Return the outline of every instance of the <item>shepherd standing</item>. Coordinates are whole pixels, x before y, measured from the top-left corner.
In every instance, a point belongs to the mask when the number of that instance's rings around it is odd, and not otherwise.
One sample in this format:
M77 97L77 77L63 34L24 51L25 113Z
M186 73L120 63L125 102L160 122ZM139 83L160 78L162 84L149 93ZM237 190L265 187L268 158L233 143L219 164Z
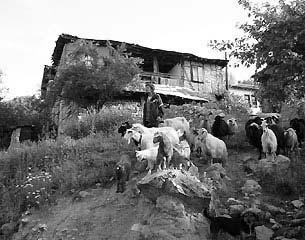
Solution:
M147 97L144 104L143 117L143 125L147 127L158 127L159 123L162 119L164 115L163 108L163 103L161 98L159 94L155 93L155 87L152 83L148 82L147 84L146 82L146 87Z

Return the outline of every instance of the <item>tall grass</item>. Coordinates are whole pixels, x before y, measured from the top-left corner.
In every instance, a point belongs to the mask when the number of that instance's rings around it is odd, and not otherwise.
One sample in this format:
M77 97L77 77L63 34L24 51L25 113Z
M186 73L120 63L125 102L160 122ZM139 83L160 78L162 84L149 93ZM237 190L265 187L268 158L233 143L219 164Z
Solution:
M93 108L89 109L84 113L79 116L66 121L63 127L63 131L64 135L69 136L74 139L79 139L98 132L102 132L107 135L113 132L117 127L121 123L127 121L135 121L134 117L131 111L127 109L121 109L112 107L104 107L99 111Z
M6 152L0 152L0 225L15 219L24 211L30 207L39 207L49 202L55 194L63 194L86 188L94 185L99 182L102 185L107 184L114 175L113 169L121 153L133 150L116 131L107 133L99 132L77 140L68 136L60 138L57 140L43 140L37 143L22 143Z

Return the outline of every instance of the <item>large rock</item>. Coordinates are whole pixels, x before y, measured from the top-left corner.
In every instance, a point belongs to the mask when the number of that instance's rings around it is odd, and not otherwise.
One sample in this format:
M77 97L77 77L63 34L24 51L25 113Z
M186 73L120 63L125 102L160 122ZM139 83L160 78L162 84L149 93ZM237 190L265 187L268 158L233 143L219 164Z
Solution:
M262 175L272 175L276 174L276 176L282 176L286 174L289 168L290 164L290 160L289 158L282 155L278 155L275 160L273 163L273 161L269 161L266 159L261 159L258 164L257 168L257 172Z
M138 182L137 186L142 194L149 199L154 202L161 196L166 194L167 195L175 197L181 200L185 206L197 212L202 212L203 209L209 206L210 201L211 197L211 190L212 186L205 183L200 182L196 177L187 172L179 170L173 170L163 170L146 176Z
M229 207L229 211L230 215L238 215L240 214L245 210L245 206L240 204L238 205L230 205Z
M261 208L265 210L266 211L270 212L272 215L283 214L285 213L285 210L283 208L277 207L273 205L266 203L262 203L261 206Z
M255 227L256 235L256 239L259 240L270 240L274 233L273 230L272 230L268 228L263 225L264 226L259 226Z
M156 200L156 207L148 217L142 223L134 224L131 229L140 233L140 239L160 239L164 240L185 239L200 240L208 238L209 230L209 225L206 219L199 213L192 213L186 212L182 201L176 198L167 195L163 195Z

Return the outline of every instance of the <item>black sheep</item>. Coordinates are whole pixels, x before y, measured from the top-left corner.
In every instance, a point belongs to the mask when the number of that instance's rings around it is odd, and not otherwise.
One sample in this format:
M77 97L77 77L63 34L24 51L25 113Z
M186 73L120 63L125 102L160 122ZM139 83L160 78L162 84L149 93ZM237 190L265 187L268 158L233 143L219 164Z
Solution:
M125 191L126 187L126 182L129 181L130 174L131 168L131 161L129 156L125 154L121 156L120 161L116 164L115 169L116 178L117 182L117 188L116 192L118 193L122 193Z
M300 148L301 146L302 148L302 141L304 141L305 135L305 121L303 119L295 118L290 121L290 125L296 132Z
M221 116L217 116L216 115L215 120L212 126L212 135L220 139L222 139L226 136L230 135L231 133L231 132L228 125L223 119Z
M263 133L263 131L261 127L260 126L262 122L261 118L260 117L256 117L256 118L248 120L245 125L245 127L246 135L251 145L255 147L259 150L259 159L261 159L262 155L262 144L261 137Z

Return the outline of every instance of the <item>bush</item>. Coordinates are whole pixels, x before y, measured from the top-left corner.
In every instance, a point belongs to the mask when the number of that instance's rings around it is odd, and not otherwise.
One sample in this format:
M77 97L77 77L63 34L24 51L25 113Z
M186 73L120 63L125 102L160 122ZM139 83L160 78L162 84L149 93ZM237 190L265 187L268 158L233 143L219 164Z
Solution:
M63 129L63 134L69 136L74 139L79 139L98 132L102 132L107 135L115 130L121 122L128 121L132 121L133 117L131 112L127 109L119 109L111 107L105 107L99 111L92 109L87 110L87 112L83 114L78 118L71 119L65 122Z

